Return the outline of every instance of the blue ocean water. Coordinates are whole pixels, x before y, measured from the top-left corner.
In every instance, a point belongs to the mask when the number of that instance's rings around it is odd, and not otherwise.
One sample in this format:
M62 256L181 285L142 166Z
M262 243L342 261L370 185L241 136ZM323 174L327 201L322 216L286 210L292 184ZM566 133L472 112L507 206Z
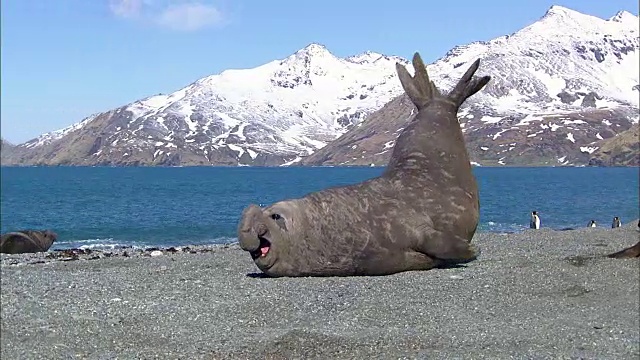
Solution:
M268 204L287 198L297 197L331 186L355 183L379 175L384 169L365 167L318 167L314 168L204 167L2 167L1 172L1 232L28 228L53 229L60 236L52 249L75 248L100 248L124 245L144 247L235 242L237 225L243 208L250 203ZM624 223L639 218L639 168L491 168L475 167L474 171L479 182L481 207L480 231L507 232L520 231L528 227L530 210L538 210L543 226L558 229L568 227L584 227L592 218L602 226L609 227L614 216L619 216Z

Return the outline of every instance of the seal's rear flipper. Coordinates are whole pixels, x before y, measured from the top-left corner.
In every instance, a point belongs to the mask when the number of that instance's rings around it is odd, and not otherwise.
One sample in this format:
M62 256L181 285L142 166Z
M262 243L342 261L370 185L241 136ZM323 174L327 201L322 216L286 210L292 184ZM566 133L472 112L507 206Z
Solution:
M415 52L413 59L414 74L413 78L402 64L396 62L396 68L400 82L407 95L418 109L419 110L428 105L428 103L437 98L442 96L434 84L430 79L425 66L418 52Z
M419 110L425 107L432 101L438 98L445 101L452 102L458 108L468 98L483 88L490 80L490 76L485 76L481 78L473 78L474 73L476 72L479 66L479 59L475 61L463 76L448 96L443 97L433 82L429 78L426 68L418 52L416 52L412 59L415 75L412 77L403 65L396 63L396 69L402 86L406 93L414 104Z
M490 80L490 76L486 76L479 78L473 78L473 76L479 67L480 59L477 59L468 69L448 96L458 107L468 98L483 88Z
M418 245L418 251L424 253L430 257L439 259L447 263L465 263L476 259L480 253L478 248L464 239L454 235L445 233L432 229L424 229L424 235Z

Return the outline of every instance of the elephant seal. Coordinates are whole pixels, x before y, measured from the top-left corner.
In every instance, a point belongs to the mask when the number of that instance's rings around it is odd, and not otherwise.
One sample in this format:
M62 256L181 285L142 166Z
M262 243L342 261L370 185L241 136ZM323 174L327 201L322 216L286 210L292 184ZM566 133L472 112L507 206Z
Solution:
M470 242L477 228L479 217L478 189L457 116L461 104L487 84L491 77L473 78L481 60L474 62L449 94L443 95L429 78L426 68L419 54L415 53L413 58L414 78L401 63L395 65L402 87L417 109L417 114L397 138L389 164L380 176L353 185L332 187L297 198L281 201L264 208L251 204L244 209L238 227L238 238L241 248L250 253L256 265L265 275L273 277L385 275L412 270L422 270L470 262L480 253Z
M5 233L0 238L0 253L16 254L27 253L46 252L57 239L57 234L49 230L20 230L20 231Z
M617 252L607 255L607 257L612 258L622 259L623 258L635 258L640 257L640 240L639 242L632 246Z

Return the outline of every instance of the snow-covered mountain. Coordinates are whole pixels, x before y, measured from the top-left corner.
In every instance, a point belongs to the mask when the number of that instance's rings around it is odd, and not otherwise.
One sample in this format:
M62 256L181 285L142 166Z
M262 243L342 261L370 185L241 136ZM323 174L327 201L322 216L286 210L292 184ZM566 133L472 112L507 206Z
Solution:
M117 164L182 164L279 165L298 156L306 156L325 145L402 92L396 81L395 63L405 59L369 52L346 58L339 58L331 54L324 46L313 43L282 60L276 60L252 69L230 70L201 79L169 95L157 95L137 101L106 113L92 115L78 124L45 134L20 146L36 151L58 142L57 153L46 161L56 163ZM77 137L91 137L94 141L85 141L78 147Z
M427 67L437 86L446 91L450 90L472 62L478 58L482 59L478 74L491 75L492 79L484 89L466 102L458 115L472 160L480 165L586 165L595 157L603 157L598 153L602 141L629 130L633 123L638 123L639 83L639 34L638 17L623 11L608 19L602 19L554 5L536 22L512 34L489 41L455 47L442 58ZM412 117L414 106L400 96L369 117L363 124L302 161L306 165L385 165L396 137ZM625 162L596 162L603 165L638 164L638 145L630 144L635 153L624 157ZM633 137L623 137L633 142Z
M403 58L370 52L345 58L336 57L322 45L312 44L281 60L276 60L252 69L230 70L201 79L169 95L156 95L101 114L95 114L67 128L43 135L18 146L21 155L3 163L43 164L184 165L284 165L299 162L310 164L383 164L399 129L411 118L412 104L402 100L403 91L395 73L395 62L409 63ZM639 43L638 16L623 11L608 19L602 19L554 5L536 22L512 34L495 39L456 47L427 68L439 88L448 91L476 57L483 59L478 74L492 75L491 83L463 106L460 116L474 161L483 164L515 164L514 158L533 164L582 164L596 149L591 144L629 129L638 120L639 92ZM398 128L382 130L368 124L376 117L384 128L396 123ZM351 143L345 144L344 139L356 139ZM331 157L341 153L340 159Z

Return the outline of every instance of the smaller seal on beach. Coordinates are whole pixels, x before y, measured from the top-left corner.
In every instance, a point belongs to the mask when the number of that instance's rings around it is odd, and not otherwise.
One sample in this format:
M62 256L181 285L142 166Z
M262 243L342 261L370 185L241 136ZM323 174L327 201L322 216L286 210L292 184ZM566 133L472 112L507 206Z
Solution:
M27 253L45 252L50 248L57 238L57 234L49 230L20 230L3 234L0 238L0 253L14 254Z
M612 228L617 228L621 227L621 221L618 216L615 216L613 219L612 224Z
M607 257L612 258L620 259L627 258L635 258L640 257L640 241L634 245L630 247L614 253L607 255Z
M590 221L587 226L588 227L596 228L594 227L596 227L596 223L595 220L590 220Z
M530 228L533 229L540 229L540 225L541 221L539 216L537 213L537 211L532 211L531 215L530 224Z

